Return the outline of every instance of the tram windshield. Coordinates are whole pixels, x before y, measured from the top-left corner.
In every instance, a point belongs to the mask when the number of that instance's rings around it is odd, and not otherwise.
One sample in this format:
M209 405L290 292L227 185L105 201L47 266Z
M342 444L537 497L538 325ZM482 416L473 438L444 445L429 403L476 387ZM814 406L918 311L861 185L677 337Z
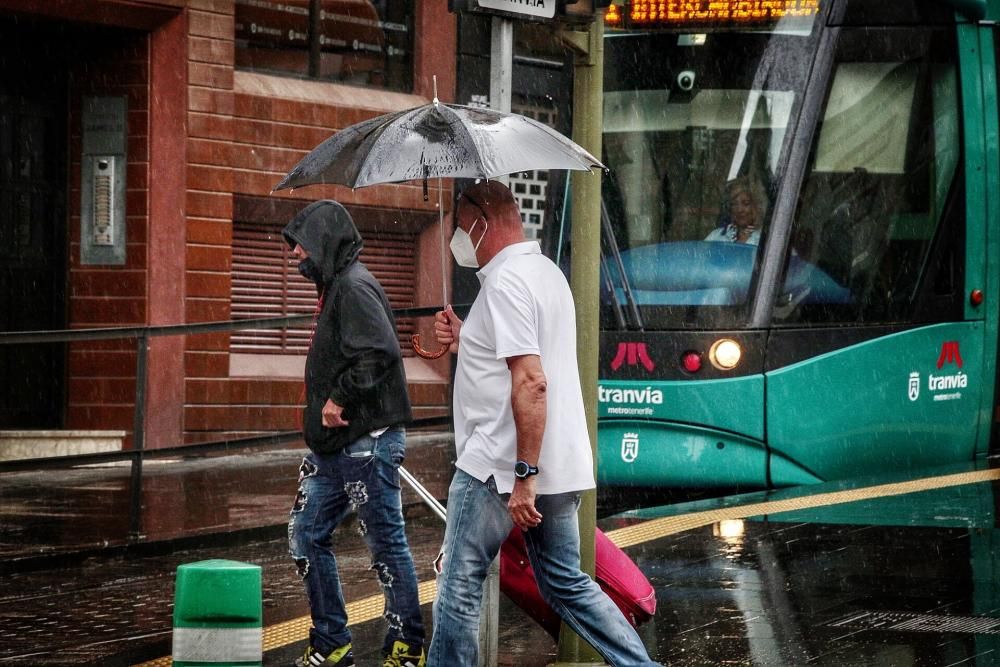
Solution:
M817 57L826 5L795 0L795 10L773 20L733 20L691 11L659 21L656 32L611 31L605 42L605 73L603 158L610 171L603 180L602 315L604 328L740 327L746 325L765 245L773 228L784 253L783 280L773 316L780 323L905 321L924 317L917 307L922 286L937 280L942 294L958 283L932 267L932 260L954 264L954 249L933 246L956 209L949 209L958 161L959 133L954 43L944 3L904 0L873 19L866 2L845 2L830 77L817 109L804 108L805 89ZM800 118L817 118L814 142L802 174L789 172L789 154ZM787 176L803 182L793 223L774 219L775 200ZM671 5L671 7L738 7L742 2ZM632 2L632 18L645 20Z
M816 109L804 109L804 92L818 54L820 26L826 19L819 4L796 0L795 6L814 9L768 22L679 23L653 32L611 32L605 42L605 75L603 157L609 171L602 184L602 324L604 328L744 327L771 228L785 224L783 280L773 315L777 324L892 322L931 318L918 307L931 282L936 297L952 294L959 281L953 271L938 270L935 263L956 266L961 244L943 245L962 210L955 189L960 140L955 45L945 4L913 0L893 4L889 15L869 16L870 2L846 2L825 94ZM799 120L812 114L818 121L803 174L788 174L789 151ZM774 219L775 200L786 174L802 180L793 225Z
M715 28L702 25L665 32L609 35L605 45L604 159L609 171L603 186L605 240L603 248L605 316L622 318L625 305L655 328L701 324L736 325L743 317L762 241L767 236L774 195L785 170L792 126L798 114L815 49L818 20L814 16L791 16L768 24L730 24Z

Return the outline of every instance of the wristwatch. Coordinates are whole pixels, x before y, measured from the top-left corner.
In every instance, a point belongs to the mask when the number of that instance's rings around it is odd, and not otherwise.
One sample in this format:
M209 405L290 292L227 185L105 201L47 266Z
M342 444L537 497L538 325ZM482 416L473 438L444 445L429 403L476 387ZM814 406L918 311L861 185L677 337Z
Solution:
M538 474L539 471L537 466L533 466L522 460L518 460L515 464L514 469L514 473L517 478L524 479L528 478L530 476Z

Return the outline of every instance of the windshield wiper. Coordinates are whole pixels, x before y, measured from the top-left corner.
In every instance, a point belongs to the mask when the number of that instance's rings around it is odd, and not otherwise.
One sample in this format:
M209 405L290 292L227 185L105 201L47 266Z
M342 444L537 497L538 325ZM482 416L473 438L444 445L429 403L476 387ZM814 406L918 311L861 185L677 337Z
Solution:
M614 285L606 266L605 254L602 247L602 261L605 265L605 273L616 311L616 317L620 328L628 328L643 331L644 327L642 319L623 264L619 248L613 230L606 206L602 197L601 210L602 235L605 240L620 277L630 317L626 320L622 311Z

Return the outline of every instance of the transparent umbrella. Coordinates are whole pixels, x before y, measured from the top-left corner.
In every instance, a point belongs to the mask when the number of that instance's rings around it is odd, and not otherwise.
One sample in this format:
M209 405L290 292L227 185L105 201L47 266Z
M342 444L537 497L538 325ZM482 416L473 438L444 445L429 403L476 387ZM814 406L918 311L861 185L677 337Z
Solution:
M433 103L384 115L344 128L314 148L274 187L274 191L316 184L339 184L353 188L423 179L426 194L426 180L434 177L492 178L525 171L561 169L586 171L594 167L604 168L601 162L573 141L544 124L522 115L482 108L440 103L435 96ZM446 291L443 216L439 187L438 206L442 248L442 291ZM415 352L426 358L442 356L447 348L433 354L420 348L419 334L412 338Z
M273 189L278 190L325 183L357 187L437 177L493 178L504 175L538 169L588 170L594 167L603 167L600 161L574 142L546 125L522 115L480 108L440 103L435 99L432 103L411 109L384 115L353 125L336 133L307 154Z

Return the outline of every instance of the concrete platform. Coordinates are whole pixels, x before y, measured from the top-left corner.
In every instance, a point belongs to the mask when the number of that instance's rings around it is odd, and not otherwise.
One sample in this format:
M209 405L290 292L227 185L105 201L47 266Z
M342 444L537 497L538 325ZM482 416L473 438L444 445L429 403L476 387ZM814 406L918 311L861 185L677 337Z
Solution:
M126 432L118 430L0 430L0 461L20 459L42 458L88 454L104 452L121 451Z

